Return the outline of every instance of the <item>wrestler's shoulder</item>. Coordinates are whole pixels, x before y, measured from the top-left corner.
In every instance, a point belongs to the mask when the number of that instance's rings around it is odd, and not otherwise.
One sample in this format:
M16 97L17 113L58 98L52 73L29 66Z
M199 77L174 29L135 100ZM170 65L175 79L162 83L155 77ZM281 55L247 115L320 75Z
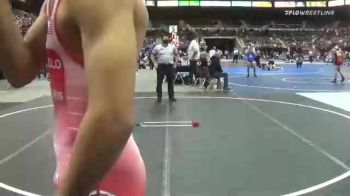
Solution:
M76 0L72 1L68 1L68 3L70 6L71 7L85 8L98 9L106 9L106 4L108 8L113 7L115 7L113 6L120 7L131 6L137 2L139 0L98 0L100 1L92 0Z
M123 13L133 12L135 8L135 2L139 0L97 0L99 1L93 0L76 0L72 1L66 1L67 5L66 7L70 18L74 19L76 22L81 23L87 24L91 23L96 25L98 23L106 23L102 21L108 21L115 16L120 16L121 11Z

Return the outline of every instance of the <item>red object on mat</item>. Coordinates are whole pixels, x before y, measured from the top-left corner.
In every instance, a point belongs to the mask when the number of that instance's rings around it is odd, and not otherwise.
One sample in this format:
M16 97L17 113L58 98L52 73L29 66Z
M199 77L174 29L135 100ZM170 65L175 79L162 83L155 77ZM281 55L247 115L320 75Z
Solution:
M196 128L200 126L200 123L195 121L193 123L192 121L192 126Z

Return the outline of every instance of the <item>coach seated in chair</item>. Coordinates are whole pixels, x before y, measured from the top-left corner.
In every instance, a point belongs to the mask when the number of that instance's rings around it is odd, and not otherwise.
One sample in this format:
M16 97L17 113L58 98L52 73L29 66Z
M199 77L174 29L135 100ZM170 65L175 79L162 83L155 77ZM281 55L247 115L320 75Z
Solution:
M202 50L200 55L199 64L196 69L197 69L197 73L199 77L205 79L204 84L205 85L203 85L206 90L209 85L210 81L210 75L208 65L208 61L206 52Z
M209 67L210 76L213 78L217 78L220 83L220 78L224 78L224 88L222 88L226 91L230 90L232 89L228 87L228 74L224 72L223 71L221 64L220 55L221 54L217 53L215 55L211 57L211 65Z

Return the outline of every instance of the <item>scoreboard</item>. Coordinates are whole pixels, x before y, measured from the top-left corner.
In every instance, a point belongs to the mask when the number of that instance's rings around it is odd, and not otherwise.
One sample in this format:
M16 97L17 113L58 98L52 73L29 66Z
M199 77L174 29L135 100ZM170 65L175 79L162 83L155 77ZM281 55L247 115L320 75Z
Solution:
M317 8L328 7L334 7L339 6L350 5L350 0L305 0L301 1L275 0L276 1L268 0L211 0L145 0L146 6L169 7L247 7L270 8L300 8L304 7L308 8L319 7Z

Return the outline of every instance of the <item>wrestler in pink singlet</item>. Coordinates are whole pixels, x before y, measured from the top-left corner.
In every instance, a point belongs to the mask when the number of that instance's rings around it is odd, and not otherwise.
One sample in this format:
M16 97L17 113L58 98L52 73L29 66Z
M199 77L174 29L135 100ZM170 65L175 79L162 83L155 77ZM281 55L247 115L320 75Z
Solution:
M54 147L57 159L55 179L55 183L58 183L67 170L67 168L81 121L87 109L87 84L85 76L83 59L82 55L78 55L71 52L69 48L65 47L65 41L59 36L55 27L56 15L61 0L48 0L47 5L48 27L47 42L46 46L50 73L51 84L51 91L54 104L55 122L54 143ZM91 195L122 196L144 196L145 192L146 180L144 163L132 135L118 161L100 184L98 190L94 191ZM100 161L105 161L102 156Z

